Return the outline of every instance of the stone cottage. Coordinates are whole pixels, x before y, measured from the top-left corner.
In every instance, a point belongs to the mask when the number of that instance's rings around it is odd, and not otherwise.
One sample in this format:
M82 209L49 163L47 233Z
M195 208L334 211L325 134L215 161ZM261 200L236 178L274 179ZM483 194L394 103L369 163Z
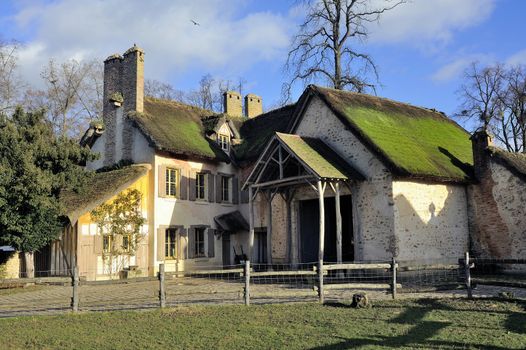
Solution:
M104 252L110 242L91 217L90 212L101 204L111 202L119 194L132 188L142 192L141 211L146 221L141 230L143 238L132 256L128 257L120 268L141 270L143 274L154 275L162 262L168 271L230 265L246 258L258 263L314 263L321 259L330 262L397 259L423 262L437 260L454 262L470 248L479 255L524 257L526 246L525 156L512 154L492 147L480 133L472 136L440 112L368 95L309 86L296 103L263 114L261 97L249 93L244 99L236 92L224 93L224 113L216 113L172 101L144 97L144 52L135 45L122 55L112 55L105 61L103 125L93 124L83 137L82 143L101 155L99 160L87 164L87 169L98 171L84 193L66 193L63 198L70 223L60 240L50 246L47 258L51 269L59 273L76 266L85 278L102 278L110 272L104 267Z

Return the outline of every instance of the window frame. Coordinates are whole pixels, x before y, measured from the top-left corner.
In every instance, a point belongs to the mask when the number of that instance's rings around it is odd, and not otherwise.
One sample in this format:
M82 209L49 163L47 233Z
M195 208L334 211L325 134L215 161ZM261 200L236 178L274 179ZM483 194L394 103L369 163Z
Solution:
M122 246L123 252L128 253L132 252L131 251L131 245L132 235L130 234L126 234L122 236Z
M208 173L204 172L196 172L195 179L195 200L206 201L207 199L208 186L207 181L208 177ZM202 177L202 185L200 184L200 180ZM202 197L201 194L201 190L202 192Z
M231 195L232 189L232 177L230 176L221 175L221 202L226 203L231 203L232 201L232 193ZM226 187L225 189L225 185L226 183ZM225 195L226 193L226 197L225 199Z
M113 235L109 234L103 234L102 237L102 252L106 254L111 252L112 244L113 246Z
M230 136L225 134L218 134L217 138L219 146L220 146L222 150L228 153L230 149Z
M179 196L180 169L175 168L171 167L166 167L165 170L165 196L171 198L178 198ZM171 172L175 173L175 177L174 181L171 181L170 174ZM171 188L172 184L176 192L172 193Z
M206 258L207 256L206 247L206 243L205 243L207 239L206 234L207 228L205 227L195 227L194 230L194 258ZM198 239L201 234L202 234L202 240ZM202 252L200 252L200 247L202 247Z
M173 227L165 229L165 237L164 254L165 260L174 260L178 258L177 239L177 233L178 229ZM173 248L173 255L170 255L170 248ZM171 234L172 232L173 234L173 241L171 236Z

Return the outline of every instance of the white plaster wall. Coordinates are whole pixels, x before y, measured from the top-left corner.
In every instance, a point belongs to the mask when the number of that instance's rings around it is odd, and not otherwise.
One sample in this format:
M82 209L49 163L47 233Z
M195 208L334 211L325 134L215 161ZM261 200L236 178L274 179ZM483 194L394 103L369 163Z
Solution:
M198 171L201 170L207 170L214 174L222 173L229 174L237 174L237 170L232 164L220 163L216 164L182 160L175 159L159 155L155 155L155 182L154 191L155 195L154 232L157 232L157 228L161 226L183 226L188 229L191 225L207 225L216 230L216 225L214 221L215 216L228 213L239 209L247 204L229 204L195 200L195 201L159 197L158 190L158 173L160 165L172 166L181 169L188 178L191 169ZM222 240L215 237L214 258L206 258L188 259L180 262L179 269L190 269L198 266L203 267L216 265L222 265ZM231 236L231 244L243 244L244 251L248 254L248 232L244 233L238 233ZM150 255L153 259L152 264L158 268L158 264L162 262L157 260L157 235L150 235ZM209 241L205 238L205 250ZM244 215L244 216L248 223L248 216ZM246 214L246 209L241 211ZM232 251L231 255L233 259Z
M468 249L469 234L466 187L462 185L438 184L429 184L407 181L394 181L393 186L395 225L395 232L397 247L397 259L402 260L420 261L432 263L438 261L449 263L456 263Z
M302 136L319 137L357 169L366 177L365 181L353 184L352 188L353 212L353 226L355 242L355 260L377 260L390 259L395 251L394 228L394 217L392 195L392 178L390 173L377 158L345 126L319 98L315 97L311 101L305 112L303 118L298 125L295 133ZM342 215L351 215L351 213L342 213Z

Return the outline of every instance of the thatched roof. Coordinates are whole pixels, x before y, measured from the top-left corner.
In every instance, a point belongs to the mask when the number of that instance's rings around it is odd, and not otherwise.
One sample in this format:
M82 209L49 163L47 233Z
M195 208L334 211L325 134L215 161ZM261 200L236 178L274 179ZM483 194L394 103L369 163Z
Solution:
M264 149L266 145L277 132L287 132L289 124L296 106L294 103L268 112L247 120L243 123L239 130L242 138L242 143L234 147L236 159L249 162L256 160Z
M276 133L276 137L280 141L312 172L319 178L328 179L347 180L351 179L358 180L364 180L363 176L353 168L342 158L320 139L309 137L301 137L297 135L293 135L281 133Z
M68 191L62 193L60 199L65 211L63 215L67 216L71 223L77 221L80 216L92 210L102 204L127 188L147 173L151 166L147 164L142 165L133 165L125 167L121 169L103 172L99 172L92 174L86 186L82 192Z
M369 95L313 86L309 86L298 103L304 104L313 96L318 96L335 114L372 152L376 154L395 175L402 177L429 179L439 181L466 182L470 179L473 161L470 136L464 129L441 113L436 111ZM297 126L299 114L293 124Z
M147 97L144 101L144 113L133 113L128 116L133 120L141 131L156 150L163 151L179 156L209 160L229 162L229 158L220 148L215 142L207 138L205 134L205 129L201 119L215 115L213 112L173 101L158 99Z
M502 164L509 169L513 173L521 178L526 181L526 153L518 153L508 152L502 149L494 147L488 147L491 156Z

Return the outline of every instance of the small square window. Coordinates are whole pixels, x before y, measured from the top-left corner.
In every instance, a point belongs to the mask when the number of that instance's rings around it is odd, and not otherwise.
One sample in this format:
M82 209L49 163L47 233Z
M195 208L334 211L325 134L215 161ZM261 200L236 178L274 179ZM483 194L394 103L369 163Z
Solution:
M197 173L196 176L196 185L195 189L196 193L196 199L205 200L206 198L206 173Z

